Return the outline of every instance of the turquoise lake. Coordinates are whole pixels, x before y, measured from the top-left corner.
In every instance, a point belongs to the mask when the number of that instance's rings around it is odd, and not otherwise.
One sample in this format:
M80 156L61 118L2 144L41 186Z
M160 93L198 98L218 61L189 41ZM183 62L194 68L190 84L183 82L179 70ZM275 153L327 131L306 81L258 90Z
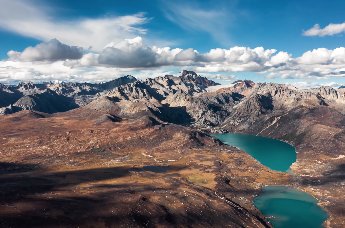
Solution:
M263 193L254 199L254 206L258 208L264 215L273 217L268 219L274 228L323 228L322 223L328 218L328 214L323 209L317 205L318 201L308 193L290 187L280 186L267 186L262 188ZM261 163L273 170L287 172L292 163L296 161L296 155L295 148L284 142L277 140L259 136L235 134L215 134L214 136L226 144L239 148L245 151Z
M268 167L273 170L284 172L288 172L289 168L296 160L296 155L295 148L287 143L277 140L269 138L258 136L251 135L233 134L216 134L212 136L214 136L223 142L229 145L234 146L241 149L245 151L262 164Z
M254 204L265 216L274 216L274 218L268 219L275 228L325 228L321 225L328 217L327 213L317 205L318 201L308 193L296 189L283 186L267 186L262 188L263 192L259 196L254 199Z

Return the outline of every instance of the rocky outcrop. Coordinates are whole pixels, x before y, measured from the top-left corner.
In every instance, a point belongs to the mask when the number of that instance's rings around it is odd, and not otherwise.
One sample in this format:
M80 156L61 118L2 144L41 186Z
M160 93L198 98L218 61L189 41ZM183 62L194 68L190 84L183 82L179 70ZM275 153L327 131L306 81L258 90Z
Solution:
M183 81L184 82L188 83L192 82L195 84L200 85L206 88L207 87L213 86L220 85L220 84L208 79L205 77L198 76L195 72L191 71L184 70L181 72L181 76L180 76Z

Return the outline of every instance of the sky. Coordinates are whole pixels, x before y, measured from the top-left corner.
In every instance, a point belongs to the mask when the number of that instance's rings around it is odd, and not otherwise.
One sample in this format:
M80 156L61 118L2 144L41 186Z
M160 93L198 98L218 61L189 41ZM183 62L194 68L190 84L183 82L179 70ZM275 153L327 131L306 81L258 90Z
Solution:
M197 1L185 0L152 0L148 1L140 0L123 1L111 0L49 0L0 0L0 84L15 84L22 81L42 82L46 81L91 82L102 82L111 80L124 75L132 75L140 79L171 74L176 75L183 69L195 71L199 74L215 80L225 85L239 79L248 79L257 82L271 82L289 84L302 88L318 87L322 85L336 87L345 84L345 13L345 1L341 0L291 0L287 1L267 0L201 0Z

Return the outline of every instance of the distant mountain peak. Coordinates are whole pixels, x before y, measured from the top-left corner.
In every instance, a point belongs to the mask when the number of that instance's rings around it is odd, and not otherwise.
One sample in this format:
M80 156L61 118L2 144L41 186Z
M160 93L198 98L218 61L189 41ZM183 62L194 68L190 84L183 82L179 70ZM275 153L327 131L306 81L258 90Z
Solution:
M235 81L231 84L234 84L238 86L244 86L244 85L248 87L252 87L256 84L252 81L250 80L239 80Z
M208 87L213 86L220 85L220 84L208 79L208 78L197 75L197 73L193 71L190 71L184 70L181 72L181 76L180 76L184 83L185 82L194 83L202 86L207 88Z
M199 76L193 71L190 71L184 70L181 72L181 76L191 76L196 78L197 77Z

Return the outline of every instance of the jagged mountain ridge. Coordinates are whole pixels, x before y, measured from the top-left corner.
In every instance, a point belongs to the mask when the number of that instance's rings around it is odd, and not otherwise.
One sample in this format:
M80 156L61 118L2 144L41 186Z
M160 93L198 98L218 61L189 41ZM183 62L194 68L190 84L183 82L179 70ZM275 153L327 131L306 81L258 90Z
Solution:
M245 129L261 116L266 116L277 114L284 113L298 106L310 108L322 106L329 106L344 113L345 95L345 90L341 89L336 89L329 87L322 87L315 89L303 90L287 85L282 85L273 83L253 84L249 87L245 82L240 87L236 86L221 89L214 93L206 93L193 99L200 105L189 104L191 108L187 108L192 116L196 116L196 110L197 108L209 111L210 116L205 115L201 118L208 120L203 122L210 123L212 127L217 126L222 130L226 129L225 124L228 125L229 130L241 127L238 125L243 125ZM228 117L221 123L213 123L214 115L223 116L225 111ZM225 103L222 99L225 93L228 96L237 97L236 102L229 100ZM195 127L199 128L208 127L209 124L204 124L196 118ZM209 105L210 96L213 100L212 104L213 108L207 108Z
M80 83L46 84L21 83L16 86L0 85L1 102L0 114L8 114L23 110L34 110L49 113L62 112L84 106L92 102L101 102L100 97L109 97L117 100L116 104L119 111L118 115L123 116L136 114L140 112L150 113L163 121L187 124L200 129L211 129L217 131L246 129L262 117L268 117L281 114L298 106L310 108L321 106L329 106L343 112L345 108L338 104L345 104L345 90L328 87L322 87L315 89L302 90L289 85L283 85L272 83L255 83L249 80L237 81L230 86L211 93L206 92L205 88L218 84L202 77L191 71L183 71L180 77L168 75L163 77L151 78L139 81L130 76L120 78L107 83L99 84Z
M97 99L112 89L121 85L135 81L136 81L136 78L129 76L124 76L109 82L97 84L87 83L62 83L56 84L52 83L36 84L29 82L22 82L15 86L6 85L0 84L0 115L9 114L24 110L32 110L50 113L62 112L84 106L94 100Z
M192 80L188 80L182 76L178 77L167 75L163 77L150 78L140 81L136 81L116 88L109 92L106 96L117 100L116 104L119 111L118 115L125 117L130 116L148 114L164 121L181 124L188 124L191 122L191 118L186 110L186 106L193 97L196 97L206 92L207 84L203 85L196 83ZM97 103L100 101L96 101L93 103Z
M175 118L170 117L175 115L185 116L188 120L183 123L199 129L212 129L212 131L220 131L238 129L245 129L263 116L266 117L284 113L298 106L310 108L322 106L329 106L343 112L343 106L340 104L345 104L345 90L341 89L334 89L330 87L323 87L308 90L298 89L292 86L272 83L260 83L256 84L250 80L242 81L237 81L231 86L221 89L216 92L207 92L203 87L195 83L186 82L183 77L168 76L151 78L120 86L109 92L106 96L118 99L117 105L120 107L121 111L120 115L129 115L141 112L151 112L159 118L168 122L174 122Z
M85 83L61 83L55 84L51 83L35 84L31 82L24 82L20 83L16 86L12 86L0 84L0 94L2 99L0 101L0 115L9 114L24 110L32 110L50 113L62 112L84 106L101 97L107 94L115 88L132 82L132 84L122 89L123 91L117 90L118 93L128 94L121 99L133 100L134 99L141 99L146 96L154 96L151 98L158 99L160 103L166 96L169 100L180 99L180 95L186 94L189 96L205 92L205 88L209 86L217 85L217 83L187 71L179 77L169 76L169 75L155 79L147 79L139 82L137 79L131 76L124 76L109 82L97 84ZM150 107L157 109L153 106L156 106L146 102ZM160 106L150 98L150 102ZM116 94L116 91L111 92Z

